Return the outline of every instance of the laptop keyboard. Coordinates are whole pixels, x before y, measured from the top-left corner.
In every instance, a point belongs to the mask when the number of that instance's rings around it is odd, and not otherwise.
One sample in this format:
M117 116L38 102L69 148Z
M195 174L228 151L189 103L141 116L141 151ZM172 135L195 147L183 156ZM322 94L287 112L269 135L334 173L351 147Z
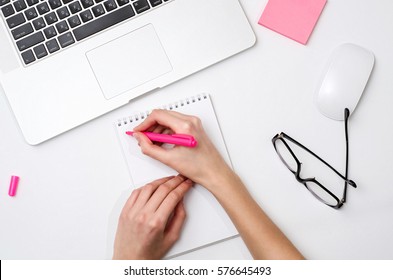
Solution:
M119 23L155 8L162 6L162 4L172 0L0 0L0 4L1 10L11 34L21 55L23 62L27 65L55 53L97 33Z

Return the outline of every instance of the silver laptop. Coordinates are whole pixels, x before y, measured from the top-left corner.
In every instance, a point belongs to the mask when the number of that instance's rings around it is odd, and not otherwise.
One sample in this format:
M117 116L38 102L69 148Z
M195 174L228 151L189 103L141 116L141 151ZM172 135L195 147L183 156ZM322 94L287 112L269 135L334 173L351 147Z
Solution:
M134 98L153 90L163 87L252 46L255 42L255 36L243 12L238 0L0 0L1 15L0 26L0 82L27 143L34 145L42 142L128 103Z

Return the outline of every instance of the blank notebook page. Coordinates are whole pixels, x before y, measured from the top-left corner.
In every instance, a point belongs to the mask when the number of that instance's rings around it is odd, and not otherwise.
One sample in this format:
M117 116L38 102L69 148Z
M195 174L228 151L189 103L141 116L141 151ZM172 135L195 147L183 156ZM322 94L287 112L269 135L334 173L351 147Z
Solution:
M184 199L184 204L186 209L187 217L181 233L181 237L174 246L168 253L166 257L177 255L195 249L199 247L232 237L238 233L226 213L212 194L200 185L195 185L186 195ZM124 132L132 130L145 119L150 111L142 113L131 114L131 116L120 119L116 124L116 129L133 182L136 188L159 178L178 174L176 171L153 159L142 154L136 140ZM220 129L209 95L202 95L188 98L161 107L161 109L166 109L175 111L189 115L194 115L200 118L207 134L215 145L225 160L230 165L230 161Z

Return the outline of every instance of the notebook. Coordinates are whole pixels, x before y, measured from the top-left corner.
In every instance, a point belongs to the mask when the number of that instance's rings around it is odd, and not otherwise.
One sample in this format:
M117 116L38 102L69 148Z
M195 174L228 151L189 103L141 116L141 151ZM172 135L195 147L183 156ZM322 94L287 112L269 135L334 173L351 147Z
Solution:
M166 258L175 256L200 247L233 237L237 232L229 217L212 194L203 187L199 185L195 185L186 195L184 200L187 216L180 238L168 253ZM145 119L151 111L139 112L118 120L115 125L133 183L135 187L139 187L156 179L171 175L177 175L176 171L153 159L142 154L136 140L132 137L125 134L126 131L131 130ZM201 120L205 130L227 163L231 166L230 160L220 129L210 97L206 94L186 98L160 107L162 109L172 110L185 114L198 116Z

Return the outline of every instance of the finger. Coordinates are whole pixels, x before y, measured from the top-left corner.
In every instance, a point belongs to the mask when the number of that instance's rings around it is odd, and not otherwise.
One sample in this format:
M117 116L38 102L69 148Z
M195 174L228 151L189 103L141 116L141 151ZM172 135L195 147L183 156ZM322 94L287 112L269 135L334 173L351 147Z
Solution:
M152 131L151 129L151 132L161 134L168 128L166 127L161 125L157 125L157 127L156 125Z
M192 186L192 182L189 178L187 180L183 182L176 188L169 193L165 198L159 207L156 212L157 215L168 221L169 218L171 214L174 210L177 204L182 200L184 196L191 187Z
M174 134L174 133L170 128L166 128L160 133L163 134Z
M167 225L165 232L164 242L167 243L163 246L167 246L169 248L179 239L182 227L183 227L186 217L186 212L183 201L182 199L177 205L174 211L172 218Z
M134 131L144 131L154 125L159 124L166 127L170 128L174 131L178 131L175 129L181 128L182 124L184 121L183 117L180 117L180 113L174 114L173 113L175 112L165 110L157 109L156 108L141 124L134 128Z
M167 177L159 179L147 184L140 188L139 194L132 207L133 210L137 211L143 208L146 204L157 188L164 183L172 178L173 176L171 177Z
M138 142L139 147L140 146L142 153L161 162L165 164L168 164L170 157L169 151L165 149L158 145L156 145L146 136L142 133L134 133L133 136Z
M139 187L138 189L134 189L129 197L126 202L123 208L122 212L127 211L133 207L136 201L139 196L140 192L141 189Z
M166 113L170 115L174 118L176 118L179 120L176 126L171 127L175 132L180 133L188 133L192 132L193 128L201 128L202 122L201 124L201 120L198 117L190 115L186 115L175 111L169 111Z
M183 175L179 175L167 181L160 186L158 188L152 196L148 203L146 205L146 209L148 209L153 212L157 212L156 211L169 193L172 191L187 179Z
M155 124L157 125L154 125L150 127L145 131L147 132L155 132L156 129L162 126L158 125L160 124Z
M152 128L154 129L149 129L149 132L151 132L159 134L171 134L167 132L171 130L161 125L157 125L153 127ZM153 143L153 144L161 146L162 145L164 144L161 142L152 141Z

